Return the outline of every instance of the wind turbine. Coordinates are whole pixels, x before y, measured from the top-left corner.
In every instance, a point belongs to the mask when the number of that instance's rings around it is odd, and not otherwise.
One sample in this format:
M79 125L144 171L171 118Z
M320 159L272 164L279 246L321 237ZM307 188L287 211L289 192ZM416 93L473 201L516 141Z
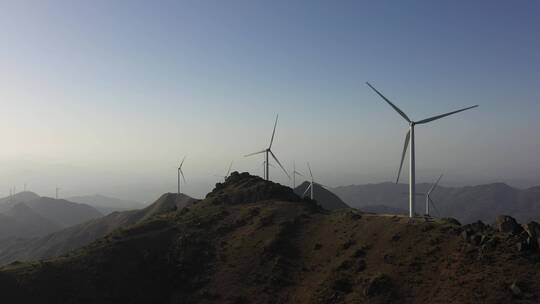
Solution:
M180 194L180 185L181 181L180 180L180 176L181 176L185 184L186 182L182 169L183 164L185 160L186 156L185 155L181 162L178 168L178 173L177 171L178 177L177 175L178 191L177 190L179 196Z
M442 173L433 185L432 183L432 185L426 194L426 215L430 216L430 211L429 207L431 203L435 209L439 213L433 201L430 196L432 193L437 187L440 181L443 176L443 174Z
M247 157L263 153L265 153L265 179L269 181L269 155L273 156L272 157L277 163L281 168L286 175L290 178L290 176L272 151L271 149L273 142L275 134L275 132L278 120L278 115L276 115L275 123L274 126L271 139L268 148L265 149L261 151L245 155L244 157Z
M59 199L59 194L60 188L57 186L56 185L55 192L55 198L58 199Z
M296 187L296 184L295 179L296 175L303 177L305 177L305 176L296 170L295 166L295 162L293 160L293 169L292 173L293 183L293 189L297 188Z
M317 186L328 188L328 187L319 183L314 182L314 178L312 172L309 162L307 164L309 171L311 180L308 186L304 192L302 196L304 198L309 189L310 191L310 197L312 201L314 198L314 185L319 185Z
M219 175L215 175L216 177L220 177L224 179L225 182L226 180L229 175L232 168L233 162L232 160L230 164L230 165L226 174L226 175L223 176Z
M425 124L442 118L454 114L477 107L478 105L468 107L447 113L431 117L417 121L413 121L401 110L396 106L369 83L365 83L383 99L399 114L409 123L409 129L406 136L399 169L396 183L398 183L405 156L409 143L411 147L409 155L410 156L409 175L409 217L414 217L415 213L415 144L414 129L415 125Z

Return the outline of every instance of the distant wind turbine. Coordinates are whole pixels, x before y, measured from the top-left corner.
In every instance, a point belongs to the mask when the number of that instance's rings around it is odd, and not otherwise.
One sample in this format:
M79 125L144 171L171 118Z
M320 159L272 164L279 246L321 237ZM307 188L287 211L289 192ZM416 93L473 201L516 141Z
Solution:
M431 198L431 195L433 192L437 187L440 181L443 176L443 174L442 173L433 185L432 183L432 185L426 194L426 215L430 215L430 203L434 207L438 214L440 214L436 207L434 202Z
M232 168L233 162L232 160L230 163L230 167L229 165L228 170L226 174L226 175L223 176L219 175L214 175L217 177L223 178L225 182L227 178L230 174Z
M306 177L304 175L297 171L295 166L295 162L293 160L293 169L292 173L293 185L293 189L297 188L296 187L296 183L295 179L297 175L302 177Z
M281 168L286 175L290 178L290 176L272 151L271 149L273 142L275 134L277 124L278 120L278 115L276 115L275 123L274 126L271 139L268 148L265 149L261 151L245 155L245 157L247 157L263 153L265 153L265 179L269 181L269 166L270 168L269 159L269 155L273 156L272 157L277 163Z
M328 188L327 186L315 182L309 162L307 164L311 180L309 183L308 187L307 187L302 196L302 197L306 197L305 196L310 189L310 196L311 200L314 200L314 185L319 185L317 186Z
M409 155L410 156L409 175L409 217L414 217L415 213L415 144L414 129L415 125L425 124L442 118L454 114L477 107L478 105L468 107L447 113L431 117L418 121L413 121L401 110L396 106L369 83L365 83L383 99L399 114L409 123L409 129L406 136L399 169L396 183L398 183L405 156L409 143L411 147Z
M263 176L266 176L266 161L263 161L261 165L261 166L263 169ZM277 168L272 164L270 162L268 166L273 168Z
M177 180L177 184L178 188L177 189L178 195L180 195L180 188L181 184L180 177L182 177L185 185L186 181L186 180L182 170L182 167L186 157L185 155L181 162L178 168L178 170L177 175L178 173Z

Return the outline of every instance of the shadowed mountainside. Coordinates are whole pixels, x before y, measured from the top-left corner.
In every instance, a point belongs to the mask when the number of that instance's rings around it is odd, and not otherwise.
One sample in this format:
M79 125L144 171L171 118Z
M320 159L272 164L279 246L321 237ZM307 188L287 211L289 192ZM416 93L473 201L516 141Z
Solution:
M61 229L93 219L101 217L101 213L92 207L84 204L79 204L64 200L58 200L45 197L41 197L32 192L21 192L9 197L0 199L0 239L15 237L36 237L43 236Z
M314 199L319 205L325 209L330 210L334 210L344 209L351 208L336 195L329 190L315 183L314 186ZM302 196L306 190L310 183L305 181L293 190L298 196ZM306 196L310 196L310 191L306 192Z
M153 204L143 209L119 212L112 213L104 217L88 221L81 224L70 227L40 238L28 239L20 239L12 238L0 241L0 264L4 264L17 260L21 261L48 258L61 255L71 250L79 248L88 244L95 240L104 236L119 228L125 228L144 221L157 215L172 212L190 205L197 201L197 200L182 194L179 196L175 193L168 193L163 195Z
M453 217L464 223L470 223L480 220L491 223L498 214L507 214L521 222L536 221L540 220L540 187L525 189L517 189L502 183L455 188L447 187L438 187L431 196L435 202L437 210L433 210L434 215L442 217ZM393 212L401 210L408 212L408 185L391 183L387 182L378 184L354 185L334 188L331 190L352 207L368 210L382 210L386 208ZM418 196L416 210L421 215L425 209L425 196ZM417 184L418 193L425 193L429 188L430 184Z
M291 189L247 174L233 173L224 184L220 184L203 200L183 209L156 216L126 229L119 230L87 246L62 257L34 263L15 263L0 269L0 291L6 300L22 303L348 303L533 303L540 295L540 258L537 251L519 250L521 234L490 232L471 236L472 228L462 227L451 221L418 219L411 221L406 217L366 214L353 210L329 212L308 200L301 200Z

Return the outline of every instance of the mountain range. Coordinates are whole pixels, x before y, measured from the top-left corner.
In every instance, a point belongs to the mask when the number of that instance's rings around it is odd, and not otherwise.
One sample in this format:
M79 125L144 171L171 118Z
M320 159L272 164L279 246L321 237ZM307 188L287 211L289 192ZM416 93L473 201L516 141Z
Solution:
M168 212L150 217L100 238L88 245L60 257L34 262L15 262L0 268L0 290L3 300L11 303L285 303L535 303L540 297L540 255L530 238L539 234L538 224L531 223L522 227L509 217L500 217L496 228L479 224L462 226L454 220L419 218L412 220L404 216L368 214L352 209L328 211L309 199L302 199L291 189L248 174L234 172L203 199L182 208L174 207ZM168 205L175 201L174 195L168 194L161 201Z
M102 214L97 210L89 205L76 203L61 199L56 199L45 197L41 197L32 192L22 192L9 197L0 199L0 239L11 237L32 237L43 236L58 230L97 218L102 217Z
M503 183L493 183L484 185L461 187L438 187L431 196L435 203L435 209L432 214L438 217L450 217L458 219L461 223L470 223L480 220L488 223L493 221L496 216L502 214L510 215L521 222L540 221L540 187L536 187L525 189L514 188ZM377 184L355 185L332 188L331 190L350 206L361 210L388 213L405 214L408 209L408 185L387 182ZM425 196L418 196L416 202L416 212L423 215L425 208ZM431 184L417 184L417 192L422 193L427 192Z
M118 229L121 229L147 220L155 216L181 209L196 202L197 200L182 194L167 193L162 196L153 204L143 209L118 212L114 212L106 216L90 220L58 231L38 238L11 238L0 240L0 264L4 264L17 260L33 260L54 257L64 254L71 250L79 248Z
M98 194L93 195L79 196L68 197L67 200L78 203L85 204L91 206L95 208L103 214L106 215L116 211L122 211L138 209L144 208L146 206L144 204L136 201L119 199Z

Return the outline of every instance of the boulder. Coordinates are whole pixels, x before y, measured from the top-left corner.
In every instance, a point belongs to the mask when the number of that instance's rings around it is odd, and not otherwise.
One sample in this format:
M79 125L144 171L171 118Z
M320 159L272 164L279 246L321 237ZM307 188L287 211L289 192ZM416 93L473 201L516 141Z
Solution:
M519 285L521 285L516 281L515 281L511 284L510 289L511 291L514 296L515 297L519 298L523 297L523 293Z
M499 232L515 234L518 234L523 231L523 228L519 225L515 219L509 216L505 215L501 215L496 217L496 219L495 223L496 227Z
M379 274L372 278L369 282L367 286L364 291L365 296L370 297L381 295L389 295L393 293L393 285L392 281L390 277L384 274Z
M522 227L528 235L532 238L540 238L540 224L539 224L536 222L533 221L527 224L523 224Z

